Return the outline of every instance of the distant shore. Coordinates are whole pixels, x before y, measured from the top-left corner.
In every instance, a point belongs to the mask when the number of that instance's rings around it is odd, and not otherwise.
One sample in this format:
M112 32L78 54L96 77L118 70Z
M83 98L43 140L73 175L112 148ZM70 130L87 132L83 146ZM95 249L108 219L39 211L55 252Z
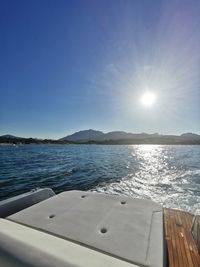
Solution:
M17 141L10 142L6 142L0 143L0 146L11 146L28 145L32 145L30 144L37 145L47 145L51 144L56 145L73 145L71 144L78 145L200 145L200 142L193 142L195 141L187 142L180 141L178 142L172 142L158 141L152 140L151 142L146 141L142 141L142 140L139 142L135 140L112 140L100 142L93 141L81 142L70 142L62 141L64 142L59 141L55 141L54 140L50 141L34 141L16 142Z
M149 134L145 133L137 134L122 132L118 131L106 133L90 129L88 130L80 131L68 136L56 140L54 139L45 139L31 138L19 137L11 135L6 135L0 136L0 145L6 145L35 144L87 144L110 145L142 145L146 144L157 145L200 145L200 135L192 133L185 133L181 135L161 135L157 133L153 134Z

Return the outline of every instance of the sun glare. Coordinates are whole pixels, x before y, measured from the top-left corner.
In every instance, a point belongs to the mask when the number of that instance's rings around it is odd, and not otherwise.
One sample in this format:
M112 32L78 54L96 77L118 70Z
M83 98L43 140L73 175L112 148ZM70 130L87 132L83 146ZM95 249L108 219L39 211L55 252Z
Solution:
M141 103L145 106L149 107L153 105L154 105L154 104L156 100L156 96L155 94L150 92L147 92L143 94L141 98Z

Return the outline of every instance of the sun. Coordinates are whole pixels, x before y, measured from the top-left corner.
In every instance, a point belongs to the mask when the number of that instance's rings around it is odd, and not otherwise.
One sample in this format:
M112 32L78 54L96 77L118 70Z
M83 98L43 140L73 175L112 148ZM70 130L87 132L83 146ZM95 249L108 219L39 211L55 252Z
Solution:
M141 100L141 102L144 106L149 107L153 106L155 104L156 100L156 95L154 93L150 92L146 92L142 95Z

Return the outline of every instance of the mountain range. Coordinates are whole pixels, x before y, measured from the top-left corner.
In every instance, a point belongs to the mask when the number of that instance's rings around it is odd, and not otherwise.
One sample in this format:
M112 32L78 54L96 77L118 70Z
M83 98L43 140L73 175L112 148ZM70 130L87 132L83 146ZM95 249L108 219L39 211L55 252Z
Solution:
M10 135L6 135L0 136L0 143L20 143L24 144L35 143L39 144L42 143L46 144L47 143L56 143L60 144L71 143L82 143L113 144L200 144L200 135L192 133L185 133L181 135L163 135L156 133L152 134L142 133L139 134L129 133L122 131L114 131L106 133L100 131L89 129L90 130L85 130L77 132L71 135L66 136L57 140L45 139L27 138Z
M77 132L71 135L69 135L58 140L64 141L81 142L96 142L127 141L136 141L140 142L144 141L145 143L149 140L170 140L177 141L177 143L180 141L189 141L200 142L200 135L192 133L185 133L181 135L161 135L157 133L152 134L142 133L139 134L129 133L122 131L114 131L106 133L104 133L100 131L89 129L90 130L85 130Z

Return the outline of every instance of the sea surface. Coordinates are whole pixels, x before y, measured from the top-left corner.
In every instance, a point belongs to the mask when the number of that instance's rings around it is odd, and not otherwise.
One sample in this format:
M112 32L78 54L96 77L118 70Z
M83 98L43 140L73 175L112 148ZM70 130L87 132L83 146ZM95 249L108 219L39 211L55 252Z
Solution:
M200 146L195 146L145 145L20 145L12 146L0 146L0 200L31 190L29 189L38 188L50 187L57 193L67 190L88 190L106 193L119 194L138 198L151 199L162 204L166 207L176 208L192 212L200 212Z

